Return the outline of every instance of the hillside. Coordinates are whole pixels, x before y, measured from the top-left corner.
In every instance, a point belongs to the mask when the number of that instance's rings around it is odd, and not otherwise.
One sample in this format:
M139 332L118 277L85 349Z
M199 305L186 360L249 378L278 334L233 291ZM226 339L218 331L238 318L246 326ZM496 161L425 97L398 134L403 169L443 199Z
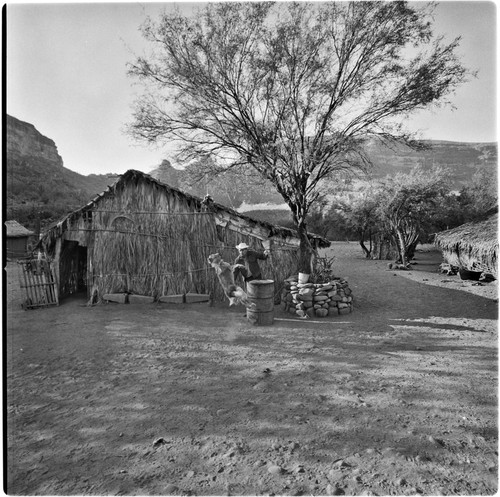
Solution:
M6 127L6 169L5 173L6 185L5 203L7 219L15 219L30 228L37 229L40 221L42 226L89 201L95 194L101 192L114 180L105 175L82 175L65 168L61 157L53 140L43 135L31 124L19 120L7 114Z
M452 188L458 190L468 183L478 168L484 168L491 172L492 178L496 178L498 161L497 143L467 143L447 141L432 141L428 140L422 142L429 149L417 151L401 146L392 149L371 143L367 147L367 152L375 165L371 173L372 177L379 178L399 172L407 172L417 165L427 169L437 166L448 168L453 172Z
M44 136L31 124L7 115L6 140L6 203L7 219L15 219L29 228L37 229L57 219L67 212L80 207L115 181L116 177L105 175L82 175L65 168L53 140ZM427 141L428 150L416 151L401 146L391 149L370 142L366 150L375 165L368 176L378 178L406 171L417 165L427 168L438 166L447 167L453 171L452 189L459 190L468 183L478 168L486 169L496 185L498 155L496 143L469 143L438 141ZM208 193L218 202L235 209L244 204L282 204L283 201L270 184L256 179L250 174L239 175L231 173L196 181L195 167L176 168L166 159L149 173L161 181L201 197ZM336 180L332 180L324 186L333 193L337 188ZM288 216L274 212L275 221L286 221ZM254 213L260 218L269 215L267 211ZM346 192L350 188L348 184L343 186ZM247 211L248 215L252 215L252 211Z
M366 152L373 162L373 166L366 176L358 179L355 184L373 179L378 179L399 173L406 173L416 166L429 169L440 166L449 169L452 173L450 189L458 191L468 184L478 169L485 169L496 185L498 156L496 143L470 143L439 141L423 141L427 149L416 151L404 146L398 146L390 148L370 141L366 147ZM207 192L218 202L237 209L242 203L255 204L265 203L282 204L284 200L276 193L271 185L246 179L236 173L229 172L222 176L208 178L204 177L202 181L194 182L196 166L189 166L183 169L175 168L167 159L149 173L161 181L180 188L188 192L203 197ZM325 190L337 190L338 180L332 179L325 182ZM341 186L346 194L350 190L349 181Z

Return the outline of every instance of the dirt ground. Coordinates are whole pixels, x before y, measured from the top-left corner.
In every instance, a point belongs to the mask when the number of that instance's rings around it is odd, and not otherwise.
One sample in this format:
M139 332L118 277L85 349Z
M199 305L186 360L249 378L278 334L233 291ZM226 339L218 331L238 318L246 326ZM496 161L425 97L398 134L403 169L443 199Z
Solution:
M227 304L170 304L85 306L84 297L64 301L59 307L22 311L15 264L8 264L7 330L5 334L7 437L6 491L12 495L490 495L498 491L498 442L497 283L479 286L436 273L441 256L434 252L418 252L412 271L387 271L387 262L366 260L356 243L334 243L329 252L335 256L337 274L347 279L355 297L353 314L304 321L293 317L277 307L274 325L256 328L246 321L243 308L229 308Z

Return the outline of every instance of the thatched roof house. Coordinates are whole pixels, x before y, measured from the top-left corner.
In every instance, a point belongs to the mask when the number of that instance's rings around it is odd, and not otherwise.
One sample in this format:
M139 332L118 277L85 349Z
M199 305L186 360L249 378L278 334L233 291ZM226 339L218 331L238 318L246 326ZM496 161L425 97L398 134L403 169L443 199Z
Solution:
M434 242L436 246L442 250L445 261L455 266L472 271L478 271L492 273L497 279L498 265L498 213L494 213L484 220L477 222L472 222L464 224L456 228L444 231L437 234Z
M30 238L34 236L34 233L23 226L18 222L14 220L5 221L6 256L10 258L21 257L27 256L26 255Z
M226 261L233 261L237 255L236 245L242 242L259 249L263 248L263 242L272 241L272 257L261 265L265 277L275 279L277 292L284 279L296 271L299 240L294 230L255 220L214 202L208 204L200 199L163 183L139 171L129 170L114 184L83 207L67 215L44 234L38 246L53 260L58 277L60 296L64 296L86 287L88 295L101 297L105 294L123 292L156 297L189 292L196 293L211 293L215 299L224 299L213 269L207 263L207 256L218 251ZM311 240L317 248L330 246L330 242L322 237L311 235Z

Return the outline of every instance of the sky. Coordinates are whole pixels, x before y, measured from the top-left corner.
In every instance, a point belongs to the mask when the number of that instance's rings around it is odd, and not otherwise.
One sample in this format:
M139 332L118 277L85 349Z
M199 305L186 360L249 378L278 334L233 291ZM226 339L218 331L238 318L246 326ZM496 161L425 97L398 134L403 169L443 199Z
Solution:
M121 174L130 168L148 172L161 163L163 159L172 159L173 149L166 147L160 149L135 142L124 131L126 125L132 121L132 104L142 91L126 73L126 65L148 49L138 28L148 15L154 19L165 9L173 8L174 3L21 3L6 3L6 113L34 125L38 131L55 142L65 167L81 174ZM478 76L459 88L453 98L454 110L447 108L417 113L409 124L414 131L420 131L423 138L467 142L497 142L497 18L497 4L493 2L473 1L446 1L438 3L435 13L434 33L444 35L446 41L462 36L458 52L465 66L478 72ZM194 4L181 2L176 5L191 12Z

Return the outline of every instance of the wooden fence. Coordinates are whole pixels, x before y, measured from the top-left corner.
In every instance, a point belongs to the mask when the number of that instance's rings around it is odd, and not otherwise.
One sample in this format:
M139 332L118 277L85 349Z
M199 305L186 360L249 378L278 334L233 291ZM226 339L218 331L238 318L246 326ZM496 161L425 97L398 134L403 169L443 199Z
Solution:
M54 269L47 260L43 259L30 258L28 259L17 260L20 267L20 285L24 292L26 297L23 302L22 307L25 309L30 309L55 305L59 304L57 284Z

